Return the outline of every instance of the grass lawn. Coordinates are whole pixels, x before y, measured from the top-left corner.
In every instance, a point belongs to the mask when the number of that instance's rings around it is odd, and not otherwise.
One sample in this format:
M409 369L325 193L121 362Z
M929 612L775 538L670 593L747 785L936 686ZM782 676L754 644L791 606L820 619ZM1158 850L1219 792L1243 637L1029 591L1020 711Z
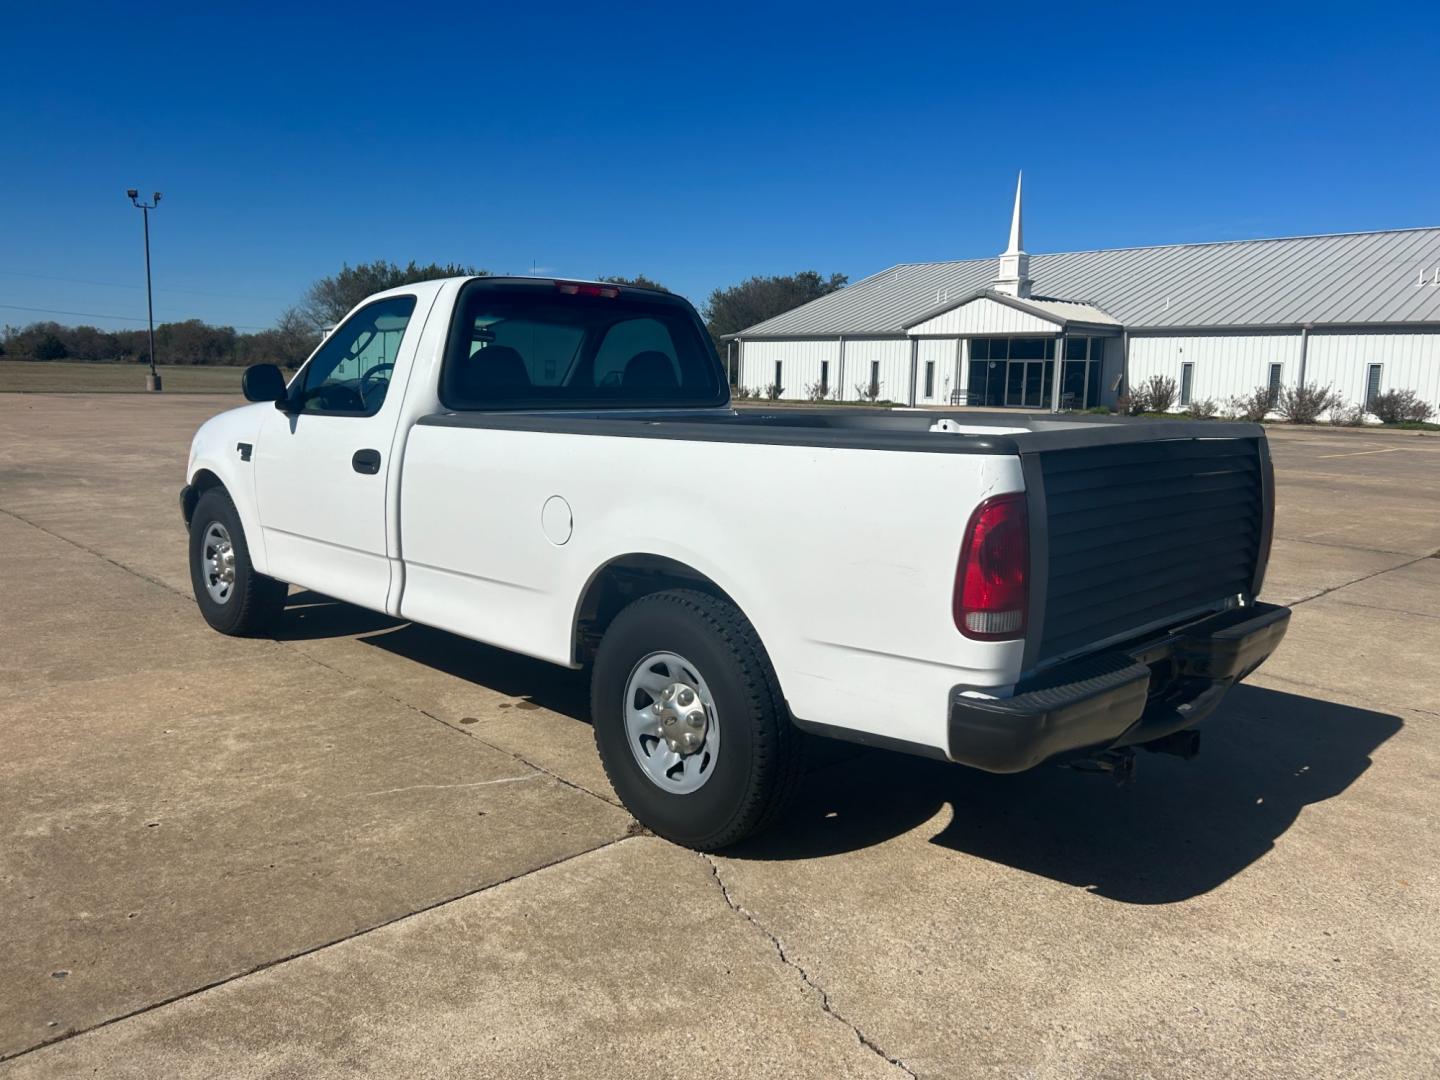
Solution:
M144 392L148 364L128 363L46 362L16 361L0 359L0 392ZM159 365L164 393L239 393L242 368L213 366L169 366Z

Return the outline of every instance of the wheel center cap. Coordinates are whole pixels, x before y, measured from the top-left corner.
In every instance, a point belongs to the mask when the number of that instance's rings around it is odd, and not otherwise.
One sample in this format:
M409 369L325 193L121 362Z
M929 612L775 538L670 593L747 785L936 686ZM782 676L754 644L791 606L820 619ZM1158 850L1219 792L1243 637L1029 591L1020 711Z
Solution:
M660 736L670 750L683 756L695 753L703 746L708 725L706 709L694 687L682 682L674 682L663 689L651 707L659 724Z

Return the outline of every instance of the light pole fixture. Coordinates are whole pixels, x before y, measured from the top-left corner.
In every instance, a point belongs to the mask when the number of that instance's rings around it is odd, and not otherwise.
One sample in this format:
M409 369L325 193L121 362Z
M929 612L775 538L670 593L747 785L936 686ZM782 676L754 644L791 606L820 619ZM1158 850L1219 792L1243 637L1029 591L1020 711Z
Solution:
M138 189L130 188L125 192L135 207L142 209L144 224L144 239L147 297L147 310L149 329L149 360L150 370L147 376L147 391L158 391L162 390L162 381L157 371L155 361L155 345L153 315L153 292L151 282L150 251L148 231L148 214L150 209L155 209L162 197L161 192L154 192L150 202L141 202L138 197Z

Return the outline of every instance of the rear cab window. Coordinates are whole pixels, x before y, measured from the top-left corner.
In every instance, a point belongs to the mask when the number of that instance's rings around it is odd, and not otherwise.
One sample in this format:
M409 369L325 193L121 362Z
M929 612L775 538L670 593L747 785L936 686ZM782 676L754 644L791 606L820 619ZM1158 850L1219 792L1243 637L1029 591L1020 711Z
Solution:
M480 279L466 283L458 299L440 378L440 400L450 410L598 408L715 407L729 402L718 358L692 307L679 298L627 288L548 281L503 281Z

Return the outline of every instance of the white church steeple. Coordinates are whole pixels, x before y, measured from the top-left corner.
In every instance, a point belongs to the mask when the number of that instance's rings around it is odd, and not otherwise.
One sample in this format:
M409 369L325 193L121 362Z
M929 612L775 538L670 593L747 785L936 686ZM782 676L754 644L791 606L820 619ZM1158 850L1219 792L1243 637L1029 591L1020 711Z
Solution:
M1032 283L1029 274L1029 256L1023 249L1022 194L1023 171L1018 175L1008 248L999 257L999 270L992 286L996 291L1021 298L1030 296Z

